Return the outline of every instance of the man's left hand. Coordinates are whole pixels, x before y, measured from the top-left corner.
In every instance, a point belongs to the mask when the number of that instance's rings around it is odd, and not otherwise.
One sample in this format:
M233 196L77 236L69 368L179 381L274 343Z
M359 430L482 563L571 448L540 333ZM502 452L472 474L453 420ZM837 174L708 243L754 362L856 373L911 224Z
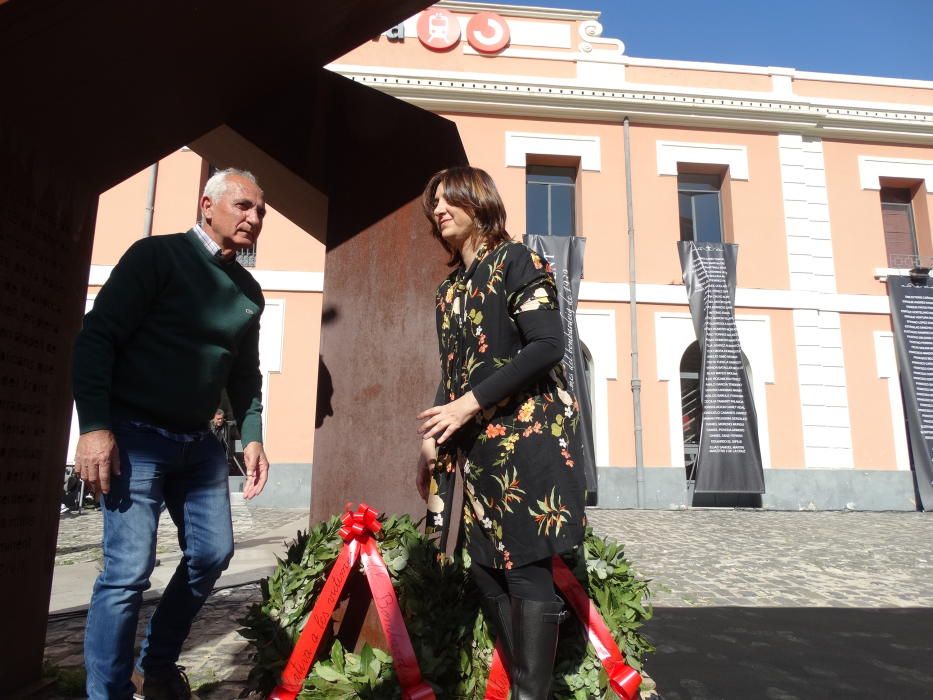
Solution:
M244 499L249 500L261 493L268 479L269 464L264 451L262 443L254 441L246 445L243 452L247 475L244 483L243 494Z

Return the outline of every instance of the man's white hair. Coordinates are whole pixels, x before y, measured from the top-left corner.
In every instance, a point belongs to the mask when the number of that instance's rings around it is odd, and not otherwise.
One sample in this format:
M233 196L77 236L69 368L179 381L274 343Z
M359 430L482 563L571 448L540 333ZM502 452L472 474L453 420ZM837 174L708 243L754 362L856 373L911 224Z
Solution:
M245 179L259 187L257 180L251 172L231 167L216 171L206 182L203 190L202 197L208 197L214 202L218 201L226 192L229 185L228 179L232 176L237 176Z

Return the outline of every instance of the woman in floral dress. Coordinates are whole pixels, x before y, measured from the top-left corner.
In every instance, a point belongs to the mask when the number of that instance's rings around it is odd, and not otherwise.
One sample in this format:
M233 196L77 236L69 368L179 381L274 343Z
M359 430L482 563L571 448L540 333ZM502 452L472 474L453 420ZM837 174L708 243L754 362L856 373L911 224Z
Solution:
M552 585L551 557L580 545L585 527L584 477L578 463L578 404L566 387L560 363L564 353L564 338L554 281L548 265L527 247L511 240L505 229L505 208L493 182L486 172L466 166L440 171L428 182L423 197L424 211L454 270L437 289L436 313L442 376L434 406L420 413L422 440L417 481L419 491L428 504L429 530L444 532L449 524L452 475L460 461L465 488L462 529L472 575L483 596L484 610L503 646L511 678L513 700L547 699L563 606Z

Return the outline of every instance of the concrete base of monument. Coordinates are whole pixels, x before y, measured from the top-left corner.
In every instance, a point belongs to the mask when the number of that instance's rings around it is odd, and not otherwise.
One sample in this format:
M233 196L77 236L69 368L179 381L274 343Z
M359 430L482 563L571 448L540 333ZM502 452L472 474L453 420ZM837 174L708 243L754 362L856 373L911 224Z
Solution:
M888 470L764 469L766 492L760 496L760 508L775 510L853 510L876 511L913 511L917 509L912 472ZM680 509L699 502L690 499L684 469L667 467L645 467L643 508L654 509ZM598 472L599 483L598 508L636 508L636 475L634 467L599 467ZM721 505L736 507L756 507L740 499L730 502L722 501ZM703 506L721 504L704 494Z
M272 463L270 467L270 477L262 493L247 503L248 506L261 507L300 508L308 508L311 502L311 483L312 465L308 463ZM242 492L243 477L239 476L230 477L230 488L232 494Z

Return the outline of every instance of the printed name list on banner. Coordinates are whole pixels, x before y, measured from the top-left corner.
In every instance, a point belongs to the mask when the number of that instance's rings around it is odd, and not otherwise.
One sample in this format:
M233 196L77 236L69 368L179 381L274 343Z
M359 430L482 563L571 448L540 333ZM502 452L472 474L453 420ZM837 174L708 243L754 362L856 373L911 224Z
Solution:
M924 511L933 510L933 281L926 277L914 279L904 276L890 276L887 281L896 353L906 414L911 457L917 489Z
M563 364L568 385L578 400L581 419L578 435L582 443L582 459L588 497L587 505L595 505L598 487L598 477L595 456L592 422L592 402L584 371L584 358L576 323L576 312L580 284L583 273L583 262L586 238L576 236L530 235L525 235L525 244L537 253L551 265L558 291L558 298L565 338L565 352Z
M684 242L677 243L693 321L701 351L700 390L702 417L695 492L724 493L765 493L756 416L734 316L735 279L737 246L730 244Z

